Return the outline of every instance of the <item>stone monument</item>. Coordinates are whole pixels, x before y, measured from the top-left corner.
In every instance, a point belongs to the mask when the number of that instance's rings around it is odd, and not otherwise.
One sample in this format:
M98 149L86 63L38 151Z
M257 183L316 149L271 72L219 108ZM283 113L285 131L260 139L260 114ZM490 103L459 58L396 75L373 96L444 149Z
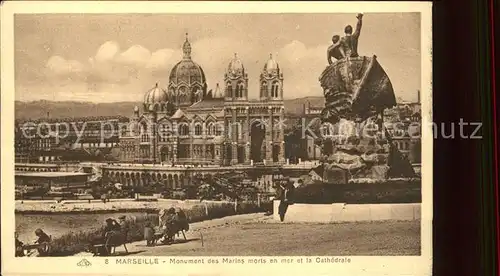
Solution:
M357 52L357 46L362 24L362 14L357 15L358 22L354 34L350 25L345 28L346 35L340 39L337 35L332 38L333 45L328 48L327 53L329 65L320 76L319 80L324 92L325 102L325 107L321 115L324 128L328 128L326 139L327 143L331 143L331 150L325 153L323 160L326 182L331 176L338 175L333 179L339 179L338 172L345 172L347 180L360 182L373 180L382 181L391 177L411 177L415 174L411 165L392 142L390 135L383 126L383 113L385 108L391 108L396 105L396 100L391 82L376 57L359 56ZM332 56L336 61L331 61Z

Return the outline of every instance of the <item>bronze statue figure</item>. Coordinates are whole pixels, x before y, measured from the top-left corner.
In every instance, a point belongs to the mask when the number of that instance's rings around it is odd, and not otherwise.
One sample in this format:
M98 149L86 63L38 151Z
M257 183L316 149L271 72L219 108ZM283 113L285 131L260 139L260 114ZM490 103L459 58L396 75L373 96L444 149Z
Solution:
M330 124L339 126L342 122L356 126L366 125L369 118L371 122L380 122L384 109L391 108L397 104L393 88L389 78L377 60L377 56L367 57L358 55L357 49L362 23L363 14L357 14L358 23L353 34L351 25L345 28L346 35L340 39L338 35L332 37L333 44L327 50L328 65L321 75L319 79L324 92L325 104L322 114L322 121ZM340 168L348 171L353 177L361 178L370 176L372 172L377 172L378 176L388 174L402 176L412 176L413 170L400 171L395 163L408 162L401 159L399 152L392 144L391 140L381 128L375 134L368 137L361 137L357 134L349 133L339 133L348 137L335 142L334 152L327 153L325 169ZM336 59L332 62L332 57Z
M358 44L358 40L360 35L362 24L362 20L363 14L359 13L356 18L358 19L355 31L356 32L352 33L352 27L351 25L347 25L344 30L345 34L345 35L342 39L342 45L346 54L346 56L351 57L358 57L357 49Z
M327 50L327 58L328 62L331 66L332 62L331 58L336 58L334 59L339 60L345 57L344 46L343 48L342 42L339 35L334 35L332 38L332 44Z

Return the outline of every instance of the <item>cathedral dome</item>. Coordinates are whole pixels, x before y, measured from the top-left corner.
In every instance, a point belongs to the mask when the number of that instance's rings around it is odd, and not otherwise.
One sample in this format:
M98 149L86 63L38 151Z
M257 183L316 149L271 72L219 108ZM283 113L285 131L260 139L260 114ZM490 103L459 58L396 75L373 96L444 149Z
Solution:
M197 64L190 59L183 59L175 65L171 71L169 81L172 84L179 86L182 84L189 86L193 85L198 84L203 87L206 82L206 78L203 69Z
M158 103L163 103L168 101L168 96L166 91L165 90L158 87L157 83L154 88L150 89L145 95L144 100L144 104L148 104L146 105Z
M228 66L227 72L230 74L235 75L242 75L244 72L244 67L242 62L238 57L236 53L235 53L234 57L230 62Z
M273 59L272 54L270 54L270 58L269 59L265 65L264 67L264 71L268 73L274 73L278 71L279 70L279 66L277 62Z
M202 68L191 59L191 45L187 37L182 47L183 53L183 58L171 70L169 78L169 96L173 99L176 104L183 105L189 105L193 103L192 99L194 98L196 93L202 92L202 94L206 92L206 78Z

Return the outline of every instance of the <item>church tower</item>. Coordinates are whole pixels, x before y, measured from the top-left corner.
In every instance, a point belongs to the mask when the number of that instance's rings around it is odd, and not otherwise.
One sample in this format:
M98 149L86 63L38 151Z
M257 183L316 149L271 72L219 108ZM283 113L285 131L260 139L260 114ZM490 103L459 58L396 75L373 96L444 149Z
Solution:
M246 101L248 98L248 76L243 65L241 61L235 52L234 58L230 62L224 77L225 83L225 101Z
M283 75L277 62L273 58L271 53L270 58L266 63L260 76L260 99L268 101L283 101Z

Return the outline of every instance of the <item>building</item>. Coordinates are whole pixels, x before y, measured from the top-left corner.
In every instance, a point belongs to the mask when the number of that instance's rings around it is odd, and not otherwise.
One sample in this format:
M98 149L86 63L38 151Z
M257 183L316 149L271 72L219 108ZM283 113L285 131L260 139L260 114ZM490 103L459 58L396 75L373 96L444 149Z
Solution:
M384 125L388 132L392 137L393 143L404 156L413 164L417 164L421 162L421 114L420 91L417 91L418 98L417 102L401 102L391 109L385 110L384 115Z
M157 84L145 94L142 108L136 106L129 126L120 133L121 162L176 164L203 164L226 165L262 163L267 164L284 163L284 135L281 122L284 122L283 83L283 74L278 64L271 56L266 63L260 75L259 99L253 100L249 99L248 75L242 61L236 54L229 62L222 85L217 84L214 90L206 91L208 87L203 69L191 57L192 47L187 37L182 47L184 57L171 70L167 88L162 88Z
M312 106L309 100L306 104L305 102L303 105L303 115L305 118L309 118L314 119L312 118L320 117L323 110L324 106L319 107L317 106Z
M53 118L40 119L32 121L16 122L15 131L15 160L22 163L41 162L74 161L94 161L102 159L114 149L118 148L119 136L117 131L122 123L126 125L128 118L117 116L104 116L100 117L70 118L57 119Z

